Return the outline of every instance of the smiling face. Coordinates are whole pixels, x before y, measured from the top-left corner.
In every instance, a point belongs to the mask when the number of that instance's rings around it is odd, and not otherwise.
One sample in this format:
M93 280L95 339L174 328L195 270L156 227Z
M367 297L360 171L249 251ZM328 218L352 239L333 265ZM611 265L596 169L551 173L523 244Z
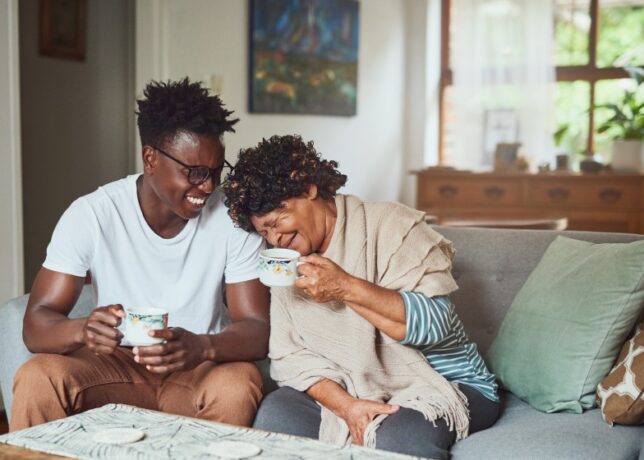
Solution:
M219 176L209 178L200 185L192 185L188 179L188 169L175 161L159 152L152 146L145 146L143 153L144 168L150 187L155 193L151 196L155 203L142 204L143 208L154 209L166 219L190 219L198 216L215 187L219 185ZM177 160L189 166L203 166L220 170L224 161L224 148L221 142L213 136L199 135L192 133L180 132L174 139L158 146Z
M298 251L301 255L308 255L312 253L322 253L327 249L333 229L336 215L328 211L335 208L334 203L328 203L317 196L317 190L313 186L309 191L301 196L285 200L282 207L260 216L252 216L251 221L256 231L268 242L275 247L286 248Z

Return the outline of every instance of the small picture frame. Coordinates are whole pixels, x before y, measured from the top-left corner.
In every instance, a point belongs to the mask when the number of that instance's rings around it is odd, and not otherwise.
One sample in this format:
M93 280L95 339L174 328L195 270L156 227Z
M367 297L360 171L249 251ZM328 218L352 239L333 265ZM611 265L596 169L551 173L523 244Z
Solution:
M87 24L87 0L39 0L39 51L40 55L80 61L85 61Z
M518 141L519 127L519 121L517 113L514 109L508 108L498 108L496 109L489 109L485 111L484 118L484 143L483 147L484 151L484 164L490 165L495 159L497 147L501 143L513 143Z
M518 150L522 143L497 143L494 155L494 171L509 171L517 169Z

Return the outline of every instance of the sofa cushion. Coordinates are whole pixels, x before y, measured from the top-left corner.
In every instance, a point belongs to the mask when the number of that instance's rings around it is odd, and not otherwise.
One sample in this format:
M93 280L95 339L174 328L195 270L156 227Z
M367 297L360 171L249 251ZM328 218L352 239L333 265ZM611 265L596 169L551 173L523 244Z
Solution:
M451 299L468 335L472 342L476 343L481 354L486 360L488 351L515 296L539 262L550 243L560 234L576 239L598 243L625 243L644 240L644 235L570 231L560 232L545 230L475 228L435 226L433 228L453 242L456 253L453 268L453 274L459 286L458 290L451 295Z
M637 318L644 302L644 273L641 268L644 257L644 241L625 244L595 244L559 236L547 249L543 257L515 298L489 353L490 365L504 387L536 408L545 412L569 411L578 413L594 406L596 385L610 370L622 344Z
M635 425L644 423L644 322L640 322L634 336L625 343L619 355L615 366L599 385L597 391L598 402L600 406L604 420L611 425L615 423L629 425Z
M580 415L567 413L546 414L533 409L527 404L510 393L501 392L502 405L501 416L494 426L489 429L476 433L455 444L451 451L453 460L466 459L586 459L590 458L605 459L637 459L644 437L644 426L609 426L603 422L599 409L590 410Z

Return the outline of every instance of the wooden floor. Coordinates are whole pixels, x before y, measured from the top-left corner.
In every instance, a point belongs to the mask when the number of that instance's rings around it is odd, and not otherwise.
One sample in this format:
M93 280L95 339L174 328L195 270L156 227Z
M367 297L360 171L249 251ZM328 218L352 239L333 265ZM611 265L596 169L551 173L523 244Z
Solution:
M0 410L0 434L6 434L8 431L8 424L5 411L4 410Z

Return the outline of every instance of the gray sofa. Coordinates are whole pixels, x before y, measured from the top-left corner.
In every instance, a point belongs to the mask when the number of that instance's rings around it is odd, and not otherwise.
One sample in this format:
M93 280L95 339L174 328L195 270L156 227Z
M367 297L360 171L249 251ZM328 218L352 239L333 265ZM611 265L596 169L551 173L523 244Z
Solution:
M644 459L644 426L632 427L617 426L610 427L602 421L599 410L590 410L583 414L546 414L538 412L506 391L502 396L502 411L500 419L492 428L475 434L456 444L451 451L454 459L514 459L518 458L543 459ZM533 230L505 230L435 227L453 242L457 250L453 274L461 288L452 297L471 339L477 343L484 356L494 338L503 319L514 297L540 259L547 246L560 232ZM26 303L26 296L13 300L0 308L0 385L7 410L11 409L11 382L16 369L30 356L21 339L22 317ZM596 242L628 242L644 239L644 235L632 235L600 233L564 232L566 236ZM91 291L86 288L73 312L74 315L84 315L92 306ZM266 374L266 363L262 363L267 390L274 388L274 384Z

